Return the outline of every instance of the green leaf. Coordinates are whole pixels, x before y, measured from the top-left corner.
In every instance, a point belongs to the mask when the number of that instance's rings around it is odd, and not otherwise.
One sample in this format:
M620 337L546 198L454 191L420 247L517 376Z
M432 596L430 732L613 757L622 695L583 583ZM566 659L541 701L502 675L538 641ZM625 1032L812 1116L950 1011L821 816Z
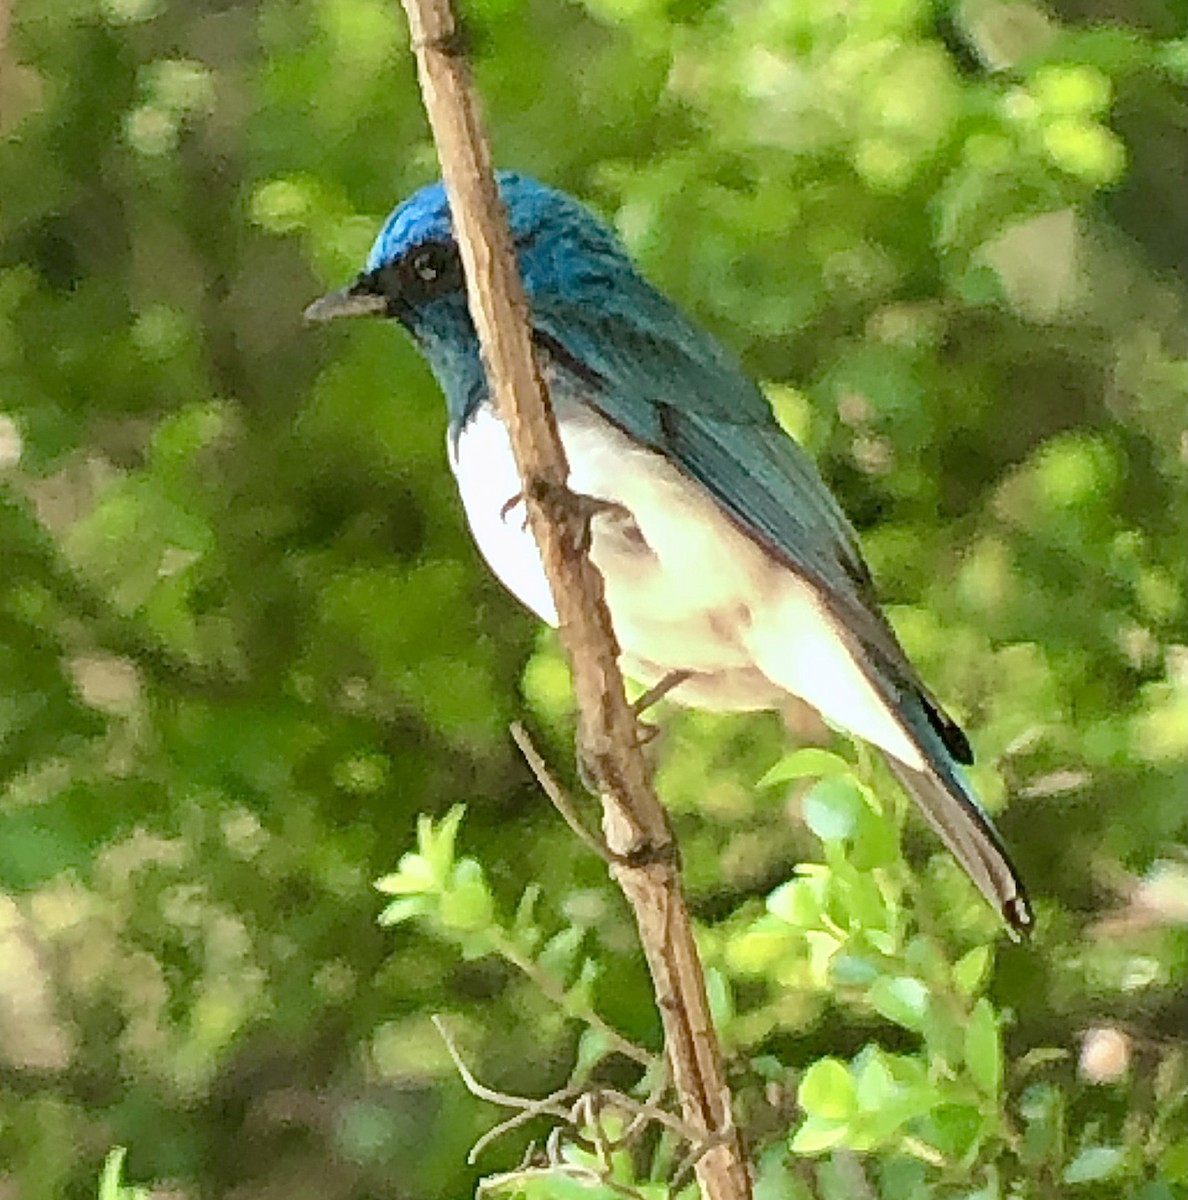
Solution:
M734 998L729 978L724 972L713 967L708 967L705 972L706 989L712 1016L716 1025L721 1029L729 1025L735 1014Z
M852 765L838 755L816 747L804 747L777 761L759 780L757 786L766 787L810 776L825 777L851 774L853 770Z
M436 825L430 817L423 815L418 818L418 842L420 853L426 859L434 878L443 883L448 876L454 861L456 837L466 810L465 805L458 804L453 807Z
M803 1122L791 1140L790 1147L794 1154L808 1156L820 1154L827 1150L844 1142L847 1132L846 1122L840 1122L817 1116L809 1116Z
M997 1099L1001 1088L1003 1066L1001 1036L997 1017L990 1002L984 997L979 999L965 1027L964 1040L964 1055L967 1066L976 1085L991 1098Z
M788 925L783 919L765 915L739 934L732 936L727 943L725 949L726 961L734 973L745 975L763 975L775 968L780 962L796 952L801 945L799 934Z
M419 917L430 911L430 903L425 897L405 897L393 901L382 910L377 920L381 926L392 926L414 918Z
M864 1111L875 1111L885 1108L900 1089L886 1060L885 1054L876 1047L870 1047L868 1053L864 1052L861 1063L856 1065L856 1099L859 1108Z
M959 1159L975 1151L986 1129L987 1117L975 1104L940 1103L929 1113L924 1138L948 1158Z
M830 962L830 980L837 986L844 987L867 986L879 977L880 967L869 958L851 953L837 953Z
M844 1121L854 1114L857 1108L857 1100L854 1080L847 1065L836 1058L823 1058L813 1063L805 1074L800 1083L797 1094L798 1103L811 1116Z
M1135 1194L1134 1200L1177 1200L1176 1195L1169 1183L1158 1179L1147 1184Z
M593 1008L595 1004L593 990L601 969L597 961L590 957L583 957L576 976L565 992L565 1001L572 1011L584 1011Z
M855 1148L871 1149L900 1140L905 1125L932 1111L939 1101L938 1089L918 1060L909 1056L889 1054L877 1046L866 1046L855 1059L851 1070L856 1077L859 1114L851 1122L851 1145Z
M513 941L520 950L527 954L532 954L539 943L542 933L535 920L535 911L541 890L538 884L532 883L525 888L518 903L510 934Z
M813 1200L814 1193L804 1180L796 1177L795 1167L783 1145L777 1141L758 1153L757 1157L753 1195L754 1200Z
M129 1186L122 1183L122 1173L126 1152L125 1147L114 1147L108 1154L101 1173L98 1191L98 1200L147 1200L150 1194L149 1189Z
M543 947L538 957L539 966L559 980L567 980L574 970L578 954L585 936L585 930L575 926L568 926L549 938Z
M918 1032L923 1030L929 1008L929 991L922 982L912 976L882 977L873 984L868 995L869 1001L876 1011L889 1020L905 1028Z
M1063 1154L1066 1101L1062 1090L1047 1082L1029 1085L1020 1096L1019 1110L1024 1122L1021 1156L1024 1162L1034 1165L1062 1158Z
M588 1026L583 1029L579 1039L576 1060L573 1073L574 1079L578 1081L587 1079L594 1068L613 1052L613 1047L606 1033L597 1027Z
M407 853L401 858L396 872L385 876L376 881L375 886L382 893L394 895L417 895L439 891L443 879L437 875L431 862L423 854Z
M494 914L494 904L481 865L473 858L464 858L456 864L452 873L449 886L442 897L440 914L443 925L453 931L473 933L490 927Z
M898 831L890 814L883 814L873 810L867 801L859 817L859 827L855 841L848 853L849 860L857 870L865 873L900 861L901 855ZM873 878L870 882L870 888L877 890L877 886Z
M1125 1160L1125 1151L1121 1146L1099 1145L1083 1148L1066 1167L1062 1175L1063 1182L1070 1184L1081 1184L1099 1182L1115 1175L1123 1165Z
M981 945L975 947L964 955L954 964L952 972L954 982L959 991L968 996L974 994L983 983L987 975L991 960L991 954L989 945Z
M805 796L802 805L805 820L809 827L823 842L830 843L852 840L858 833L865 813L869 811L861 794L852 779L835 775L820 780Z
M770 914L800 929L820 928L822 922L822 887L818 877L801 876L780 886L768 896L766 904Z
M866 870L860 869L854 861L859 855L857 846L847 862L838 864L834 869L836 906L839 922L874 932L887 929L889 925L889 904L877 878Z

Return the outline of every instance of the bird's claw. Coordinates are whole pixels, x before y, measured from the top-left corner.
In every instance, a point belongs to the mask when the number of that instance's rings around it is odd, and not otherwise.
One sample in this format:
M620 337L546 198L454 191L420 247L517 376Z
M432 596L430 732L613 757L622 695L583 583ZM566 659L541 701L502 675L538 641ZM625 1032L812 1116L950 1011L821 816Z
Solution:
M636 744L641 747L646 747L656 740L661 732L661 728L657 725L637 719L636 728Z
M508 517L513 510L523 502L524 497L522 491L512 496L504 502L500 509L500 520L505 523ZM522 528L526 528L528 521L527 511L525 510L524 516L522 522Z

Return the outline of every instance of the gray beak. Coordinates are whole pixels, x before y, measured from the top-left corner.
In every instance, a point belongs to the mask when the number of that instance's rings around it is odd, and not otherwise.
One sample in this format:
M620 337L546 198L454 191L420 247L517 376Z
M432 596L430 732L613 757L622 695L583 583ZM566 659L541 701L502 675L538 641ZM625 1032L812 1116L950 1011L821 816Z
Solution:
M306 323L319 323L342 317L366 315L384 315L387 311L388 302L385 296L371 292L359 291L356 284L330 293L316 300L305 309L303 316Z

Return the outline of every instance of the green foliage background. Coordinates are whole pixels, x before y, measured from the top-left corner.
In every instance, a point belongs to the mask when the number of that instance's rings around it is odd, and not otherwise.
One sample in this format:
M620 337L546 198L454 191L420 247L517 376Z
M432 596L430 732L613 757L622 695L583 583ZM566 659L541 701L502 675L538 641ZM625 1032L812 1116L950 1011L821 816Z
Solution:
M568 693L554 646L484 573L464 531L444 460L444 408L416 352L392 327L304 330L299 313L321 289L350 279L388 207L435 172L398 7L389 0L20 0L0 17L0 1197L90 1197L109 1148L127 1145L126 1177L164 1197L469 1196L478 1176L514 1166L538 1123L466 1166L467 1147L503 1113L468 1096L428 1016L441 1012L478 1077L508 1092L542 1096L581 1067L623 1088L636 1074L573 1014L594 1009L625 1037L656 1049L657 1026L627 913L596 861L561 827L508 743L507 722L526 713L555 763L569 759ZM897 626L933 686L969 728L980 759L975 778L1033 888L1040 926L1030 946L1013 946L914 818L870 759L841 739L806 757L779 718L666 713L659 757L764 1200L780 1197L1185 1197L1183 992L1188 871L1183 848L1187 653L1184 644L1184 3L1155 0L862 0L482 0L466 10L498 159L576 191L614 222L648 273L740 354L855 516ZM654 1139L617 1177L661 1197L665 1147ZM569 1195L557 1178L522 1185L531 1195ZM380 928L381 875L397 900Z

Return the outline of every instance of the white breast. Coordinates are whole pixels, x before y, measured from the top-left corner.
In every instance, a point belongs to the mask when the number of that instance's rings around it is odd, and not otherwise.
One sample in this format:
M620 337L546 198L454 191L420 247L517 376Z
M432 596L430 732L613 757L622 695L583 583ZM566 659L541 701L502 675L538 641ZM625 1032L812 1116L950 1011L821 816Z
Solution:
M558 424L570 465L570 489L620 505L633 516L636 529L624 530L622 519L611 514L593 519L591 557L604 577L608 602L628 673L648 686L678 668L696 673L671 695L674 700L710 709L729 710L774 707L787 692L813 704L830 723L875 743L912 767L921 765L920 755L855 663L815 590L739 531L700 485L688 479L661 456L639 446L585 405L558 405ZM451 463L474 538L491 568L509 590L544 620L556 624L555 609L531 532L526 528L519 481L504 427L489 406L476 411L451 449Z

